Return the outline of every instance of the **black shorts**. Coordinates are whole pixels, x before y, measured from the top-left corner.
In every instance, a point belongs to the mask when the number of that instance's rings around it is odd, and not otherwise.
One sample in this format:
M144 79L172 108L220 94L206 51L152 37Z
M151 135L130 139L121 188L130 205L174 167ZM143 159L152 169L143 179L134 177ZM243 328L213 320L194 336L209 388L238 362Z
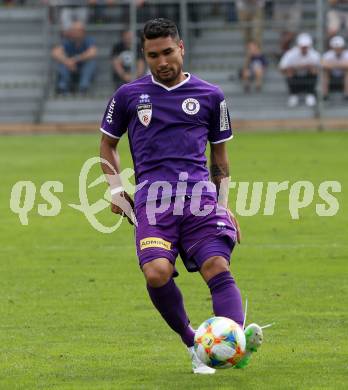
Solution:
M329 88L330 92L341 92L343 91L344 83L344 76L338 76L330 75L330 79Z

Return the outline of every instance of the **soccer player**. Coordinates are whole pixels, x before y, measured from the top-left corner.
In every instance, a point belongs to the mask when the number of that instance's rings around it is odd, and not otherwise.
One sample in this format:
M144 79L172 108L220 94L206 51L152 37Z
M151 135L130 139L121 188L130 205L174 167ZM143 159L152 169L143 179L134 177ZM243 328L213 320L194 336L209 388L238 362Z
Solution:
M180 38L175 24L169 20L160 18L147 22L144 27L142 41L143 52L151 74L124 85L117 90L107 106L101 127L102 134L100 156L108 162L120 173L119 157L116 150L120 137L127 131L135 169L136 182L139 189L135 194L135 213L138 224L135 233L137 252L140 266L146 280L148 293L155 307L170 327L177 333L188 348L194 373L212 374L216 371L200 362L194 351L194 331L185 310L182 295L173 278L177 275L175 261L179 252L188 271L192 272L199 271L210 290L215 315L231 318L243 328L244 316L240 292L229 270L230 255L235 244L240 238L238 223L231 212L223 207L223 214L217 202L221 181L229 176L229 166L226 142L232 138L229 115L222 91L217 87L183 71L184 44ZM247 342L247 352L238 366L246 366L252 354L262 343L262 329L252 323L245 330ZM209 141L211 152L211 184L206 166L205 149ZM200 211L209 207L213 211L203 216L191 211L196 201ZM102 162L104 174L113 175L113 170ZM122 214L123 210L113 202L112 211L117 214ZM163 191L153 191L159 181ZM158 212L154 223L151 208ZM116 194L124 189L113 188L111 193ZM130 201L128 193L122 192L122 196Z

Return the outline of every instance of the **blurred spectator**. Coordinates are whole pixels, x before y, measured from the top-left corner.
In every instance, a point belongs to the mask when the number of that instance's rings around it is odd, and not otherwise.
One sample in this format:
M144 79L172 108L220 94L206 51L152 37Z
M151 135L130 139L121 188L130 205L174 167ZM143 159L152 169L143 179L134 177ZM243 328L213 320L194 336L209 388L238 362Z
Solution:
M58 63L58 70L57 91L64 94L71 91L73 86L73 81L77 81L78 90L81 94L87 92L90 87L91 83L96 71L96 59L97 49L94 40L90 37L86 36L84 24L76 20L71 27L68 32L67 38L64 39L61 44L55 47L52 51L52 56Z
M264 16L264 12L265 0L236 0L237 12L239 21L243 23L242 30L243 28L244 42L245 46L247 46L248 42L253 41L257 43L260 48L262 47L263 21Z
M322 60L323 71L323 95L325 100L327 100L329 96L329 92L334 92L338 91L343 92L345 99L348 99L348 51L345 47L345 42L343 37L339 36L336 36L330 39L330 50L324 53Z
M62 7L59 17L61 27L63 32L65 32L69 30L74 22L78 21L86 25L88 21L88 7L74 6L73 5L66 7Z
M328 0L329 6L329 10L327 14L327 30L329 38L333 37L333 36L338 34L342 26L346 30L348 30L348 0Z
M285 52L289 50L299 30L302 16L302 8L300 0L284 0L280 1L274 1L273 17L276 27L280 32L280 56L282 56Z
M96 23L102 23L107 21L108 20L107 11L109 6L114 6L112 5L116 4L116 0L88 0L88 3L90 7L90 18L91 22Z
M86 25L88 21L89 15L89 11L85 0L41 0L41 3L50 7L50 14L51 18L55 23L58 19L63 35L71 28L73 22L78 21Z
M262 87L265 70L267 65L267 61L264 55L261 51L260 48L256 42L252 41L248 43L247 49L246 60L244 66L242 70L241 75L243 81L244 91L249 92L250 91L251 83L254 82L256 91L260 91Z
M134 62L134 56L132 50L132 41L133 35L131 31L127 30L122 32L121 41L113 46L112 51L112 61L113 79L115 84L115 88L117 88L123 84L127 83L133 80L132 69ZM140 45L138 45L137 48L136 71L137 71L136 78L140 77L144 74L145 70L145 64L144 60L142 56Z
M159 17L166 18L171 19L169 20L179 21L180 17L179 3L174 3L176 2L171 3L157 4L150 1L144 0L135 0L137 6L138 12L137 14L139 23L144 23L149 20Z
M285 53L281 59L279 66L286 79L290 95L288 102L288 107L294 107L299 104L299 94L306 94L305 100L306 106L313 107L316 103L315 91L317 80L318 71L320 64L320 54L312 48L312 39L310 35L306 33L300 33L297 38L297 45Z

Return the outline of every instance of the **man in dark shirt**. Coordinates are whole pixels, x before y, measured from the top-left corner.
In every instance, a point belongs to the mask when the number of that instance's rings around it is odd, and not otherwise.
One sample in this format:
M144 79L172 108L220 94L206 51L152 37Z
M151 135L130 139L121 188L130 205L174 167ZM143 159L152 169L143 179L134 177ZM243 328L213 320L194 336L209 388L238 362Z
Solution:
M134 61L134 56L132 50L132 32L127 30L122 32L122 40L118 43L113 46L112 51L112 63L113 79L115 84L115 88L118 88L120 86L133 80L132 68ZM137 47L136 70L136 79L144 75L145 67L145 63L142 57L140 47Z
M75 76L78 78L78 91L84 93L88 91L96 70L96 61L97 49L93 38L87 37L83 23L76 21L72 25L67 35L67 38L63 40L61 44L55 47L52 51L52 56L58 63L58 79L57 88L59 93L66 93L71 91L72 77Z

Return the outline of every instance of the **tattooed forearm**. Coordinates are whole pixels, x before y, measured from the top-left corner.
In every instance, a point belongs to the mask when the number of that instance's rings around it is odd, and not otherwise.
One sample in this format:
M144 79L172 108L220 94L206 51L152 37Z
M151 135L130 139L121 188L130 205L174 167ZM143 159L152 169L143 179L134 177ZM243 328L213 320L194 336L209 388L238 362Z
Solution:
M217 192L218 197L220 193L220 188L221 182L224 178L229 177L229 166L226 164L211 164L210 169L211 179L214 184L215 184Z
M220 191L221 185L225 178L229 178L230 174L229 169L229 161L226 147L224 143L220 143L211 145L210 166L210 175L211 181L215 184L218 196L220 195Z
M220 181L222 178L230 176L229 175L229 169L228 165L223 164L225 165L219 164L221 165L215 164L211 164L210 168L211 178L214 183L215 180Z

